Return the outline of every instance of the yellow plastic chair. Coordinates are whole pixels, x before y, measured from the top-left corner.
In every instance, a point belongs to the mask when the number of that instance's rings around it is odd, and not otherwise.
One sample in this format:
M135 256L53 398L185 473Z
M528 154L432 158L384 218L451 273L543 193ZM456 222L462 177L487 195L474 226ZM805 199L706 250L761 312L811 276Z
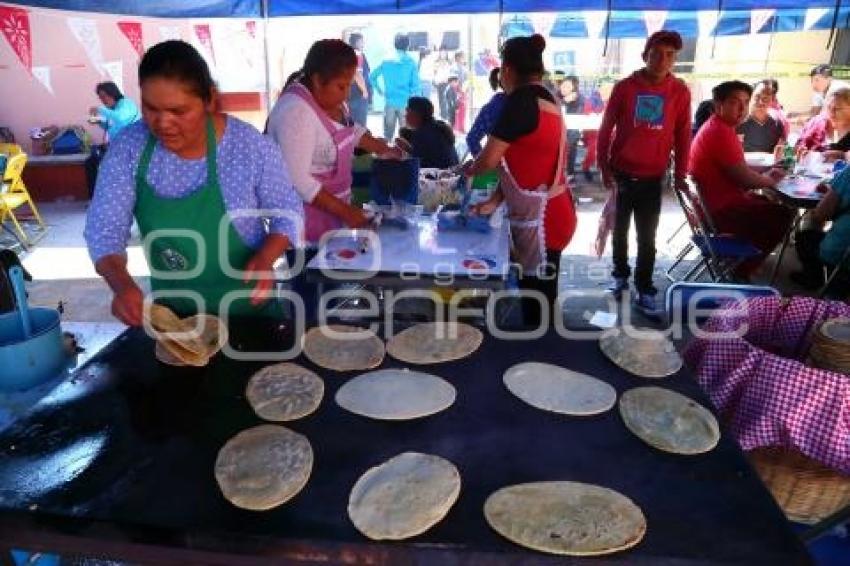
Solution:
M0 143L0 154L4 154L10 157L23 153L23 151L20 145L13 143Z
M27 154L20 153L10 157L7 163L0 192L0 224L5 223L7 217L11 218L20 240L25 247L29 247L33 243L27 236L14 212L18 208L24 205L28 205L40 226L42 230L46 230L46 226L22 179L22 173L27 161Z

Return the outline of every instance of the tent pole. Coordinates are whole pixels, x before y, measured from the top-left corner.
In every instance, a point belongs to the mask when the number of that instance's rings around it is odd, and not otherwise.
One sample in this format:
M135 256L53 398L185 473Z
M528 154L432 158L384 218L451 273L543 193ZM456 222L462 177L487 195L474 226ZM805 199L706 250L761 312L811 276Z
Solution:
M261 7L263 22L263 41L265 68L265 93L264 98L267 115L271 110L271 95L270 72L269 42L268 38L269 32L269 13L268 0L261 0Z

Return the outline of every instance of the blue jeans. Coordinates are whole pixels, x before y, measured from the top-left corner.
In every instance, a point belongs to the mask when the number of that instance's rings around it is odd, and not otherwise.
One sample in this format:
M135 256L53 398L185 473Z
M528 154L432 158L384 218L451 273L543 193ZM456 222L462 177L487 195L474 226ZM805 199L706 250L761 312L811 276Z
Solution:
M404 108L397 108L390 106L385 106L384 113L384 138L388 141L393 141L397 125L400 127L404 125Z
M369 103L367 99L363 98L359 98L355 99L350 99L348 103L351 116L355 123L359 124L365 127L366 125L369 107Z

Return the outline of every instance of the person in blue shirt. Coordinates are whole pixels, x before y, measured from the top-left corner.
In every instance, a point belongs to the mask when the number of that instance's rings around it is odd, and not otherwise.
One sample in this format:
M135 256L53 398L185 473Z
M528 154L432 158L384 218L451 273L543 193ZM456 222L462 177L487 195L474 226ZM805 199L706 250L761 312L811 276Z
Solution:
M405 119L407 127L402 129L401 138L396 143L415 157L420 158L420 167L429 168L447 169L458 164L458 156L454 147L454 134L451 127L447 123L434 119L434 107L431 101L424 97L411 97L407 104Z
M795 240L796 250L804 270L790 273L791 280L806 289L816 289L824 284L824 267L831 269L843 269L826 293L830 296L844 300L850 291L850 276L847 265L841 265L850 244L850 168L844 168L827 187L826 192L818 205L811 213L812 226L797 233ZM823 227L828 221L832 222L831 228L824 233Z
M113 141L119 132L128 125L137 121L141 118L138 106L131 100L125 97L114 82L101 82L96 87L96 94L102 103L101 107L91 107L90 115L107 133L107 141Z
M466 138L467 147L474 158L482 151L482 139L490 133L498 118L504 105L505 93L499 91L500 86L499 77L499 66L490 71L489 78L489 83L495 94L491 98L480 110Z
M370 81L375 91L385 97L384 122L384 139L392 140L397 127L403 123L404 114L408 99L418 94L421 88L417 63L413 59L407 52L409 44L409 37L405 34L396 34L394 41L394 46L396 50L396 57L382 62L370 75Z

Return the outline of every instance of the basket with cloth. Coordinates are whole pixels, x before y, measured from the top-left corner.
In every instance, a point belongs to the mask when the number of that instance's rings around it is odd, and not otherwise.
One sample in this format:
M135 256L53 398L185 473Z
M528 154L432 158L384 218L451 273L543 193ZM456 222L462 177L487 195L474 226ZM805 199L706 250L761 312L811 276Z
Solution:
M694 369L699 383L708 394L725 422L789 518L812 524L850 503L850 376L807 364L814 337L825 320L850 316L850 305L798 296L789 300L776 297L759 297L732 303L715 313L702 328L704 334L691 342L684 352L684 358Z

